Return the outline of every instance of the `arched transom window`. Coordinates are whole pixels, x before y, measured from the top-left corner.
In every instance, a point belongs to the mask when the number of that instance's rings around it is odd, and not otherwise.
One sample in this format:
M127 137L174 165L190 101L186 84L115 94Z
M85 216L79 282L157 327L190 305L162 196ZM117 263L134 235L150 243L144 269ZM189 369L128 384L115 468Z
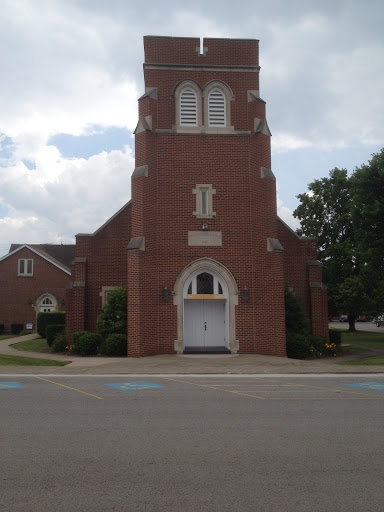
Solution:
M187 299L189 295L190 296L203 295L219 295L223 296L227 295L226 286L223 280L218 276L212 273L205 271L199 271L201 272L196 272L187 280L185 288L185 295Z
M223 91L216 87L210 91L208 97L208 122L209 126L226 126L226 104L225 97Z
M38 307L37 311L42 312L46 312L55 311L57 308L57 300L51 295L45 295L37 299L37 303Z
M190 87L186 87L181 91L180 98L180 125L187 126L197 126L197 96L195 91Z

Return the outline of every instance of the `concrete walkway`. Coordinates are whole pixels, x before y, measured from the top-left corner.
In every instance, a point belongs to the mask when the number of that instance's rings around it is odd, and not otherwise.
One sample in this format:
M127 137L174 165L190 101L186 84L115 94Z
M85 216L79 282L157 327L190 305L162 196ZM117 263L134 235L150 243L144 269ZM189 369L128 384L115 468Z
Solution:
M193 355L189 356L167 355L161 355L139 358L121 358L69 356L55 354L37 353L15 350L11 345L19 342L38 338L37 333L24 336L0 341L0 354L4 354L64 361L71 361L68 365L62 367L48 366L0 366L0 374L82 374L86 375L125 374L149 375L158 374L309 374L328 373L332 374L377 373L384 373L384 366L347 366L335 364L338 362L364 356L365 355L337 357L337 361L329 358L304 361L280 357L257 355Z

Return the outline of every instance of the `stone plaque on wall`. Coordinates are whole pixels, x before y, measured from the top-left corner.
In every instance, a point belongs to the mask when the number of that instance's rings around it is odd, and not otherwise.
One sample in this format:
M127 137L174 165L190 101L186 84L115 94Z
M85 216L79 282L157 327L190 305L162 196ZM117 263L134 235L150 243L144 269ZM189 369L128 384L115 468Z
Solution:
M222 246L222 232L214 231L188 231L188 246Z

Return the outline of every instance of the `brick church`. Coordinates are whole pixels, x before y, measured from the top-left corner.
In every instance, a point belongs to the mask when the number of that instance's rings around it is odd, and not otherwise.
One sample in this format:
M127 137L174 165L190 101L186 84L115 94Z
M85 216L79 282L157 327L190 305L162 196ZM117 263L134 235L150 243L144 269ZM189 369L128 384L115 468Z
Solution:
M135 132L136 166L131 178L132 199L93 234L78 234L76 238L76 257L71 269L71 282L66 294L68 333L85 330L95 331L97 317L111 290L122 285L128 288L128 355L137 357L157 354L217 352L285 356L284 287L286 283L295 290L311 320L313 334L326 334L328 329L326 291L322 283L322 269L317 259L316 240L298 237L277 215L275 177L271 168L271 135L266 118L265 102L260 96L259 79L258 40L205 39L201 46L198 38L145 36L144 41L145 59L144 68L145 92L139 99L139 119Z

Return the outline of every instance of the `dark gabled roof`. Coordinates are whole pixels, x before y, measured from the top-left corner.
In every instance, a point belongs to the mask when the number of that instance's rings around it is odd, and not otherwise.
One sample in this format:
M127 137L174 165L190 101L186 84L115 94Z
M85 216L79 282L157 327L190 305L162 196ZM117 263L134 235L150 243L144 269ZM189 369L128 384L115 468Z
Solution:
M10 248L9 253L13 252L19 248L24 246L28 246L54 262L58 263L67 268L70 269L73 259L75 258L76 244L12 244Z

